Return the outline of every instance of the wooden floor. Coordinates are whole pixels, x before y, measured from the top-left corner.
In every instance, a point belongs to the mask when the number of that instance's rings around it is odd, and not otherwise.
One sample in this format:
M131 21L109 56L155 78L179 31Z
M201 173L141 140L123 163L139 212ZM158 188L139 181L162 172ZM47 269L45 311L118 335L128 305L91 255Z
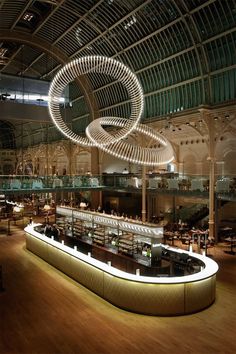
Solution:
M3 267L3 283L5 290L0 292L0 353L47 354L61 353L66 354L91 354L95 353L108 354L125 353L129 354L164 353L197 353L201 354L218 353L236 353L236 256L225 254L222 246L210 251L221 267L217 278L217 297L215 303L206 310L192 315L175 317L161 317L147 316L126 312L113 306L70 279L25 249L24 233L18 227L12 226L12 236L6 236L5 232L0 228L0 263Z

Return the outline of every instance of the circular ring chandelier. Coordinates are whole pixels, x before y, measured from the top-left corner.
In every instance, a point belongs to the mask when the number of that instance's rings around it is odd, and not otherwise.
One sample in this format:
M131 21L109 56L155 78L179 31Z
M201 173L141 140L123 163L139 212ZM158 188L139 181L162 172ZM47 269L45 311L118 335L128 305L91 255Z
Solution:
M60 111L60 98L65 87L73 80L82 75L90 73L100 73L108 75L121 82L126 89L130 97L131 103L131 115L126 121L124 126L114 134L110 134L104 130L102 126L99 127L99 134L97 134L97 141L96 145L107 145L125 138L136 126L139 123L143 109L143 95L142 88L136 76L123 64L111 58L100 56L87 56L72 61L67 64L57 73L52 82L49 89L49 111L53 121L57 127L65 136L82 145L91 146L91 142L86 137L82 137L76 134L69 129L63 120Z
M173 152L171 144L166 139L153 129L147 126L139 123L143 109L143 94L141 86L136 76L123 64L111 58L100 56L88 56L82 58L76 59L67 64L57 73L52 82L49 89L49 113L54 123L64 136L77 143L84 146L94 146L99 148L107 153L130 162L143 165L154 165L152 166L167 164L173 160ZM89 73L99 73L106 74L121 82L126 89L130 97L131 103L131 114L129 119L117 117L105 117L96 119L89 124L86 129L86 137L80 136L72 131L65 123L61 115L60 108L60 98L66 86L75 79L80 76ZM132 144L124 140L130 133L135 131L152 139L154 144L158 145L158 148L147 148ZM111 134L106 131L103 126L115 126L118 130Z
M111 144L107 146L97 146L102 150L109 154L121 159L137 164L152 166L150 165L156 166L165 164L169 163L174 159L172 146L168 140L159 133L153 129L146 125L142 124L138 124L134 131L140 134L152 139L152 145L158 146L154 148L142 147L136 144L135 145L126 141L122 140ZM97 129L97 125L106 125L110 126L121 127L125 125L126 119L118 117L102 117L104 118L99 118L90 123L86 130L86 134L92 142L96 145L96 138L90 133L94 131L96 136Z

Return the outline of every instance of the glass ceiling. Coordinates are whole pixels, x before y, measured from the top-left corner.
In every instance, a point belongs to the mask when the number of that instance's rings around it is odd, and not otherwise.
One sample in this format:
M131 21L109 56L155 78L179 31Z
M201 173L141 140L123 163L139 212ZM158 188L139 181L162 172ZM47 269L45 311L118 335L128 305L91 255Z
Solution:
M236 92L236 4L234 0L175 0L128 0L94 0L30 1L19 0L17 1L2 1L0 5L0 72L2 73L50 81L62 65L55 57L58 50L62 52L68 60L87 55L103 55L115 58L127 65L136 73L143 87L145 99L145 108L142 120L147 122L164 118L171 114L204 105L214 105L235 100ZM122 86L105 75L90 74L88 78L100 116L113 115L128 117L130 110L129 96ZM77 81L70 84L70 93L72 124L77 132L82 132L91 118L87 102ZM46 43L50 44L51 52L43 49ZM26 13L33 17L29 20L25 20ZM29 33L34 38L31 43L28 37ZM10 32L13 39L8 38Z

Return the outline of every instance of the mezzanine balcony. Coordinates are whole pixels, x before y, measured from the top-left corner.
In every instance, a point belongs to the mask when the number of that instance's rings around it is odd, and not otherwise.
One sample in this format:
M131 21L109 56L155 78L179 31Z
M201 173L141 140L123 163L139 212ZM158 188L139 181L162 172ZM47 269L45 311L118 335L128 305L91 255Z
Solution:
M124 192L141 193L143 181L141 175L133 174L104 174L95 176L87 175L67 176L30 176L28 175L0 176L0 193L8 194L37 193L65 191L73 192L81 190L112 190L120 192ZM177 175L157 175L155 176L147 174L145 180L147 194L166 194L180 196L192 196L208 198L209 190L209 181L206 177L200 176L186 176L182 177ZM226 178L217 178L215 184L215 194L218 199L225 200L236 201L236 178L224 177Z

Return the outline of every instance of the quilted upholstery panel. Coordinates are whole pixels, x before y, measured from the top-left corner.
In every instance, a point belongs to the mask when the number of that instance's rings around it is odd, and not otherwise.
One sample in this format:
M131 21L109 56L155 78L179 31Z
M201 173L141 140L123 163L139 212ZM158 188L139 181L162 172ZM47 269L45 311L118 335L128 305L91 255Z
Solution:
M186 313L190 313L193 312L198 311L208 306L214 301L215 295L215 277L214 277L191 283L187 283L185 286L185 309Z
M183 314L184 312L184 284L150 284L133 282L114 277L104 273L104 298L105 298L112 303L122 308L141 313L148 314L170 315Z

